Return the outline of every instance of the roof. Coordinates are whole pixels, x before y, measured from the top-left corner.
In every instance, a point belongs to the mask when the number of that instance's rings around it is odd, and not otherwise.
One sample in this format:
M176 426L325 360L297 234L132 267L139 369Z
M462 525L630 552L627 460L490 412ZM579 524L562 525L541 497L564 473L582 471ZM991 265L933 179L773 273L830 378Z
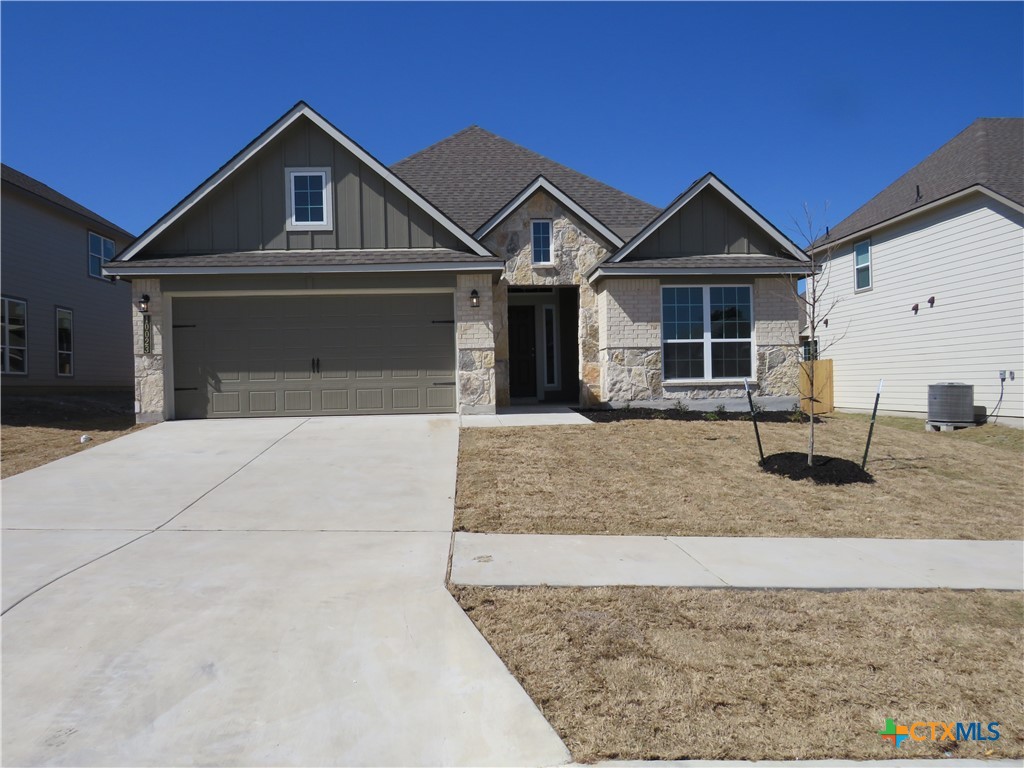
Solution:
M433 202L467 231L476 232L510 200L541 175L545 177L624 240L628 240L658 213L658 209L645 202L474 125L467 128L393 165L392 170Z
M0 164L0 177L4 181L16 186L29 193L68 210L73 213L88 219L131 240L135 236L43 183L5 164Z
M411 188L365 149L338 129L303 101L299 102L241 150L226 163L163 216L117 257L119 261L133 259L147 245L288 127L301 117L307 118L366 165L396 187L401 193L449 231L479 257L487 257L489 252L453 221L416 190Z
M715 270L719 269L738 270L785 270L803 273L809 269L809 264L789 257L766 255L715 254L658 258L612 262L606 262L600 265L599 269L618 272L632 270L684 269L691 270Z
M980 186L1019 205L1024 205L1024 118L980 118L876 195L830 230L823 242L833 242L861 232L975 186Z
M370 271L401 267L440 269L447 265L461 265L453 268L500 270L504 263L461 251L442 249L391 249L387 250L329 250L251 251L226 253L138 256L129 261L113 261L104 266L112 274L151 272L155 275L164 270L198 269L213 273L222 269L229 271L270 268L276 271L346 271L338 268L353 268L352 271Z

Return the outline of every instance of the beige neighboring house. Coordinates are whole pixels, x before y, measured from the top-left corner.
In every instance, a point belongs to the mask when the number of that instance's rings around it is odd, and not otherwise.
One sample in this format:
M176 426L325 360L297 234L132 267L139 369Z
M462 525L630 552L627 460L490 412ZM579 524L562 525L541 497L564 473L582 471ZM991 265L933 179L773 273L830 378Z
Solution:
M134 239L133 235L44 184L8 166L2 164L2 204L0 208L0 287L2 298L2 386L5 394L131 390L133 379L130 287L103 274L103 265Z
M141 421L215 417L442 412L489 413L508 403L598 404L741 395L745 376L763 394L793 395L799 347L799 310L787 284L806 270L807 256L713 174L706 174L663 211L474 125L388 168L301 101L145 232L104 269L133 283L137 411Z
M927 416L929 383L958 382L974 385L974 405L985 407L990 421L1020 427L1024 413L1024 120L1018 118L980 118L829 231L818 252L831 253L822 276L829 283L821 306L835 305L826 328L820 328L822 356L833 359L835 405L841 409L870 410L880 378L885 380L879 411Z

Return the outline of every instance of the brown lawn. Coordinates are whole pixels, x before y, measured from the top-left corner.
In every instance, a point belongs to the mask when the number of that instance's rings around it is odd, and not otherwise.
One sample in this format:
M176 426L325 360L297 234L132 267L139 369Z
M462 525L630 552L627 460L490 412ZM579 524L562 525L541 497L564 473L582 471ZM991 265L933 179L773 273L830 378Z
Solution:
M579 762L603 759L668 760L864 759L961 757L1024 758L1024 674L1024 614L1021 593L921 591L857 591L840 593L642 588L540 589L453 588L460 604L552 724ZM888 717L905 726L918 721L998 721L1001 738L995 741L907 741L898 751L878 735Z
M136 425L134 415L127 411L120 399L62 396L34 397L4 397L0 414L0 472L4 478L20 473L143 428L147 425ZM89 435L93 440L84 444L80 442L81 435Z
M882 423L876 427L868 467L877 482L834 487L772 476L760 470L752 426L749 422L627 421L596 425L493 429L464 429L461 434L456 509L456 530L515 533L922 538L963 539L1024 539L1024 447L1016 429L996 426L950 433L926 433L918 420L915 431ZM828 419L816 428L818 452L859 462L864 450L867 420L846 416ZM760 427L766 453L806 450L807 426L798 424L767 424Z

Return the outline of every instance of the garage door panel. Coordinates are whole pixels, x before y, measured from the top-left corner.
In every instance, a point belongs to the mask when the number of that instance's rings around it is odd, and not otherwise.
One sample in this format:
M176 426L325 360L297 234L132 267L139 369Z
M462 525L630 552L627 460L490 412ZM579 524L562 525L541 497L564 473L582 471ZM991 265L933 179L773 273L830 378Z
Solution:
M179 418L375 413L448 412L455 410L455 362L452 294L394 295L359 296L184 298L173 299L175 324L195 325L190 329L174 329L175 416Z

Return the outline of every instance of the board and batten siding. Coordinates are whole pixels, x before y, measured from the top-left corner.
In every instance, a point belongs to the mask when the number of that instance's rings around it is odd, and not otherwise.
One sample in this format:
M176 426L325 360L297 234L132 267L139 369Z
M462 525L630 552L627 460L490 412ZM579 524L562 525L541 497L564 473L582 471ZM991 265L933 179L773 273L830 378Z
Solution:
M70 390L88 388L131 388L133 379L130 285L92 277L88 274L88 233L92 231L115 240L115 253L127 246L128 240L107 228L4 183L0 221L2 264L0 268L0 287L4 296L25 300L27 304L28 375L3 374L3 387L9 391L24 388L58 388ZM70 377L57 376L56 343L56 307L71 309L73 313L74 375Z
M295 122L148 245L144 252L149 255L201 254L267 250L438 248L465 250L465 246L433 218L304 116ZM287 231L286 225L288 214L285 168L331 167L333 227L330 231Z
M829 282L821 304L824 308L839 300L829 316L829 328L819 328L822 356L834 360L835 403L838 408L871 409L879 379L886 380L879 410L927 414L927 385L952 381L974 385L975 406L985 406L991 416L1000 396L999 370L1015 371L1015 381L1006 380L1003 400L996 415L1021 422L1024 385L1024 215L979 193L870 234L871 245L872 289L854 293L853 241L843 246L828 263L823 278Z

